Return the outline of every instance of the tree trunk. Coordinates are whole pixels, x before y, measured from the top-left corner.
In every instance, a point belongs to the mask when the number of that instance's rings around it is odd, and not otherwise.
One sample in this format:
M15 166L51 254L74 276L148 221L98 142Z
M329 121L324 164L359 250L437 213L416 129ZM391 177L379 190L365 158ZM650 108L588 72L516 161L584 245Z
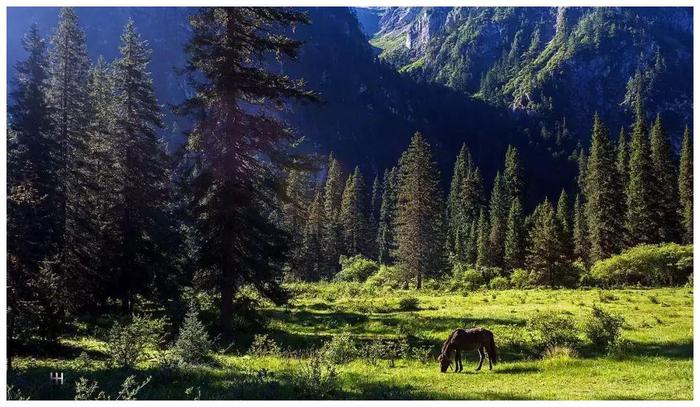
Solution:
M418 272L416 276L416 289L421 289L422 285L422 273L420 272Z

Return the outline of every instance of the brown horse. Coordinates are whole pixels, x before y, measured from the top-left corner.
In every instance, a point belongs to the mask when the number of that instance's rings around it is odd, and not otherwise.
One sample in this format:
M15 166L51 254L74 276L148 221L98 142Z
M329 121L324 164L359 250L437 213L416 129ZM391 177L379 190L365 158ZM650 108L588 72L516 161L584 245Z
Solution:
M485 328L460 329L462 328L453 331L443 345L441 352L438 358L441 372L445 373L451 363L450 353L455 350L455 372L461 372L463 368L460 351L468 351L477 350L480 358L476 371L481 369L485 354L487 354L489 359L489 370L493 369L491 365L496 363L498 358L494 340L493 333Z

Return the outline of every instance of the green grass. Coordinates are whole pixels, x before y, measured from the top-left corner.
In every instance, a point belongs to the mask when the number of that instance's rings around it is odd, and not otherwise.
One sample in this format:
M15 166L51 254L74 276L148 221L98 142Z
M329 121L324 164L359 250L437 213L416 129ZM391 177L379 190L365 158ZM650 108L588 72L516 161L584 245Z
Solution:
M264 312L270 321L266 331L284 350L293 351L319 347L333 335L347 331L360 343L375 339L407 337L413 346L430 346L434 357L450 330L459 327L483 326L493 331L503 359L490 371L475 372L477 354L469 354L462 373L439 373L437 362L400 359L392 369L385 361L373 366L361 359L337 366L339 387L331 397L370 399L398 398L479 399L691 399L693 388L692 352L693 337L692 324L693 296L690 288L674 288L647 290L526 290L484 291L453 294L429 291L419 293L365 288L360 284L290 284L295 297L287 307L267 307ZM63 339L62 344L72 356L59 359L20 357L15 362L16 371L8 381L33 398L72 398L72 385L57 387L48 386L48 371L63 371L70 384L82 376L97 381L110 394L116 394L125 377L133 373L139 378L154 377L138 398L189 398L184 390L191 387L204 398L315 398L313 394L304 393L296 379L306 359L285 352L281 355L257 357L244 354L252 339L252 335L242 335L234 347L237 351L213 355L211 365L171 371L158 370L155 355L132 372L107 367L103 344L94 338ZM544 360L519 348L517 338L526 333L526 322L530 315L546 308L572 314L580 323L594 303L625 318L621 336L630 343L623 356L614 358L592 349L583 335L578 357ZM410 296L419 298L419 310L404 311L400 309L400 299ZM87 363L72 359L83 350L92 356Z

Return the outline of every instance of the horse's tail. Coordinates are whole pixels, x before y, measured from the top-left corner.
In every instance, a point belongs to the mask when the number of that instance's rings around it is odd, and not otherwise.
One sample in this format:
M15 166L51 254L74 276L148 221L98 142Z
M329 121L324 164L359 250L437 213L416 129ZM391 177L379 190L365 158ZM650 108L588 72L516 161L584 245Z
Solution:
M487 351L489 358L493 364L496 364L498 360L498 357L495 343L493 334L491 333L490 332L489 339L488 347Z

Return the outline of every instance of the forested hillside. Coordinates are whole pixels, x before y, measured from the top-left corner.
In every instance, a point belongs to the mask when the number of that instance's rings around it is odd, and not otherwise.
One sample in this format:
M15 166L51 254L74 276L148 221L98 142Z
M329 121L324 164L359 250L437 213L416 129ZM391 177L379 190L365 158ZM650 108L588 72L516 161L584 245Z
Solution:
M439 83L516 112L552 119L566 119L578 138L588 142L589 119L596 110L613 127L620 126L633 111L633 94L641 91L651 114L661 113L666 117L676 147L680 145L682 128L692 120L692 99L688 91L692 86L692 10L685 8L532 8L414 8L393 8L374 12L382 15L371 43L380 49L380 58L418 80Z

